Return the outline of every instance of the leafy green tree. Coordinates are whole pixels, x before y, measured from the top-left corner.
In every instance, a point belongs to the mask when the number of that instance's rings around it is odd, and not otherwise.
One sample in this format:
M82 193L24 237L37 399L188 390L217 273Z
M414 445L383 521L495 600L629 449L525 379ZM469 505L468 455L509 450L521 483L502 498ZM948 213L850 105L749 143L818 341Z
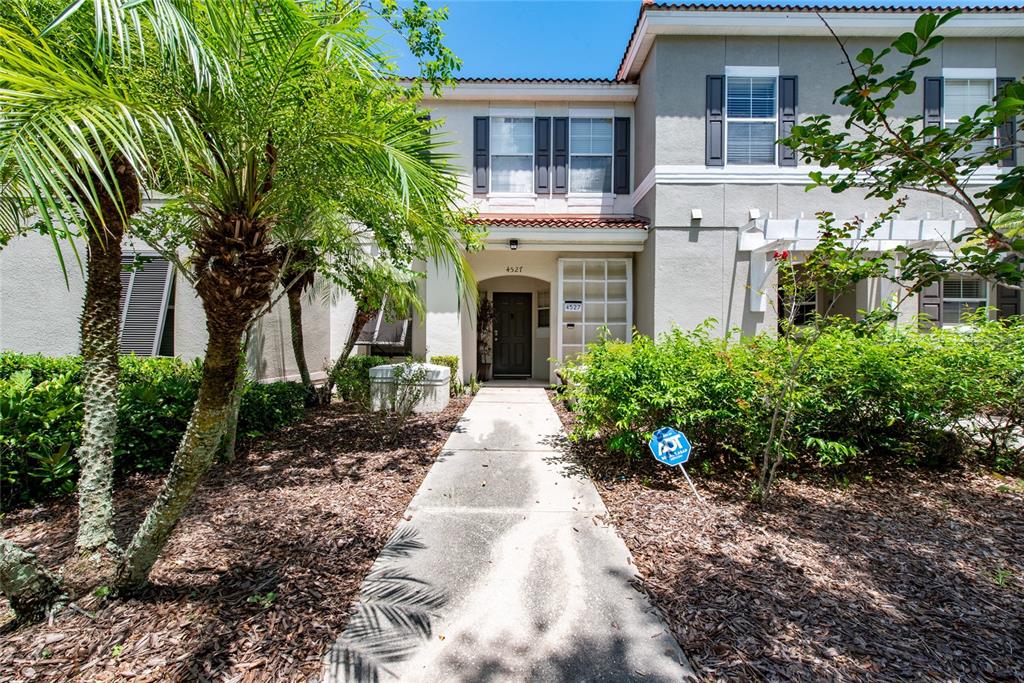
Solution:
M925 13L916 21L913 31L905 32L884 49L866 48L851 56L842 40L833 32L851 77L835 91L835 101L849 110L839 128L829 115L812 116L801 122L783 142L797 151L804 160L820 164L824 169L810 173L813 184L839 192L857 188L867 196L892 202L908 191L927 193L955 202L970 218L975 225L955 241L953 259L938 259L922 248L902 247L895 252L907 281L927 284L949 271L966 271L1018 289L1024 276L1019 265L1024 254L1024 234L1006 230L996 217L1024 207L1024 166L999 167L1021 145L1013 131L1024 115L1024 83L1017 81L1003 86L992 103L948 126L924 121L924 116L898 117L898 103L907 98L918 98L919 74L943 39L938 30L960 12L952 11L941 15ZM985 167L1001 168L994 184L979 191L970 181Z

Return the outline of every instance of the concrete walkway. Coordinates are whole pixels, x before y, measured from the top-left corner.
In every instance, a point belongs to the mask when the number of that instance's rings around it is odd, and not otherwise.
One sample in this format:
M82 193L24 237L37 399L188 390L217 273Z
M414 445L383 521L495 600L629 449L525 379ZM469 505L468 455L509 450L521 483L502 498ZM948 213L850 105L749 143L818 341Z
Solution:
M628 583L635 572L628 549L616 533L598 518L607 512L591 480L571 473L558 451L564 437L560 422L542 388L486 388L475 397L361 588L357 610L347 630L332 647L325 660L324 681L629 681L662 682L686 680L690 669L680 649L644 596Z

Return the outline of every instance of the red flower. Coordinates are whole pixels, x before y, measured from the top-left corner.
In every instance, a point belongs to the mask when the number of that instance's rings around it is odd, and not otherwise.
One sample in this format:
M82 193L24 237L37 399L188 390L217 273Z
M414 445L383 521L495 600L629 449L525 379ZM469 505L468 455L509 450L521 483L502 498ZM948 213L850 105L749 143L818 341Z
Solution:
M789 254L788 250L783 250L781 253L781 258L783 259L787 259L789 258Z

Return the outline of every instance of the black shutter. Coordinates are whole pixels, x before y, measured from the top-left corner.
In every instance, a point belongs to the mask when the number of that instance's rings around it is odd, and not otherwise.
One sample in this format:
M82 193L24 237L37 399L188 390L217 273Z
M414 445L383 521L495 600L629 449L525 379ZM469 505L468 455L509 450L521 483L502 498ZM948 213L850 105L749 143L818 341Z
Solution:
M127 292L124 292L125 273L122 269L122 303L119 345L121 354L134 353L139 356L157 356L163 332L173 271L169 262L163 258L147 256L141 265L128 273Z
M924 120L923 122L925 127L932 126L942 127L943 78L938 77L928 77L924 79Z
M1005 286L999 285L996 289L997 320L1020 315L1021 311L1021 291Z
M999 147L1005 147L1010 149L1011 153L1005 158L1001 160L999 165L1002 167L1012 167L1016 165L1016 151L1015 147L1016 129L1016 122L1013 117L999 125L997 132L997 143ZM1005 86L1013 83L1017 79L1009 78L997 78L997 93L1001 93Z
M551 144L551 119L547 117L536 117L535 122L535 191L539 194L549 192L550 188Z
M618 194L627 194L631 193L630 172L630 119L625 117L616 117L614 121L613 140L613 193Z
M779 81L779 114L780 138L788 137L797 121L797 76L780 76ZM797 156L795 150L781 144L779 151L779 166L788 167L797 167Z
M920 300L921 328L926 329L941 325L942 293L942 282L938 281L924 287L919 296Z
M552 165L552 193L557 194L566 194L568 187L568 157L569 151L568 118L564 117L554 117L553 122Z
M474 117L473 140L473 192L479 194L488 192L489 184L489 117Z
M724 146L724 98L725 76L707 76L706 83L706 166L724 166L725 161Z

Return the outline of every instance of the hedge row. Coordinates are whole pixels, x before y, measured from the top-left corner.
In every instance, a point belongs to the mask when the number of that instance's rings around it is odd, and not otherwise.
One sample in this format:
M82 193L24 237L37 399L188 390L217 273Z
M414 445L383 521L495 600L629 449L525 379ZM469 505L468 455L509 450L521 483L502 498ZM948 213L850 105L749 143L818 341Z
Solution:
M786 447L790 456L835 468L869 458L893 458L919 464L972 451L986 457L999 470L1020 470L1024 413L1024 323L979 322L970 332L941 330L926 333L888 328L866 337L850 327L832 327L808 351L796 378L795 409ZM690 333L673 331L656 342L640 335L631 343L606 342L593 346L568 370L575 383L570 392L578 418L577 436L603 439L610 450L646 458L646 441L654 429L667 425L681 429L694 441L696 457L716 456L747 465L760 455L789 362L784 341L773 335L725 339L713 338L706 327Z
M79 445L82 415L81 388L81 360L77 357L52 358L6 352L0 354L0 506L5 509L73 491L77 477L76 449ZM142 358L122 356L115 465L118 472L160 472L168 467L189 419L198 392L201 370L200 362L187 363L175 358ZM300 383L281 382L267 384L249 383L244 387L239 417L239 433L254 436L278 429L303 417L305 393Z

